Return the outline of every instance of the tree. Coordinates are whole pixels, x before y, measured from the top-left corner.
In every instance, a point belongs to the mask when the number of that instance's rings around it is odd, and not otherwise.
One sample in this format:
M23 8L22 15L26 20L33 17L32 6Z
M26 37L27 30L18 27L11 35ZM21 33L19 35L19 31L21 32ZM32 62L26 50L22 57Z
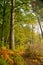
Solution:
M4 29L5 17L5 0L3 2L3 17L2 28L2 42L4 46Z
M9 0L5 1L7 0L3 0L1 1L0 2L0 21L1 27L1 31L0 32L3 34L0 34L2 43L4 43L3 46L5 44L6 46L6 42L8 38L10 29L9 30L10 26L9 23L10 25L10 10L11 12L10 7L11 9L9 2Z
M24 13L26 13L25 15L27 15L27 13L26 12L28 12L30 8L30 7L28 8L29 5L27 4L29 3L28 0L27 1L24 0L24 1L18 1L16 0L16 2L14 0L11 0L11 22L10 22L10 26L11 28L10 28L10 50L12 48L13 50L14 46L15 46L15 42L14 42L14 34L15 32L14 32L14 24L16 20L18 22L19 21L19 23L21 23L20 21L22 21L22 24L23 24L23 20L24 22L29 20L28 17L27 18L26 17L22 15L23 12L21 12L21 9L25 10ZM30 13L29 16L32 17ZM15 12L14 12L14 9L15 9ZM16 16L15 16L15 13L16 13ZM12 8L15 7L15 8ZM17 3L15 4L15 3ZM15 2L15 3L14 2ZM22 3L21 2L22 2ZM19 7L20 6L20 7ZM33 16L34 17L34 16ZM26 19L25 18L26 18ZM16 23L17 24L17 23Z
M10 27L10 43L9 47L10 49L14 49L15 44L14 39L14 21L15 23L14 14L15 16L14 7L14 2L16 1L12 0L11 1L11 16Z
M42 28L40 23L41 23L40 17L41 19L43 17L40 13L42 12L38 12L42 9L43 5L43 1L41 0L36 1L38 0L36 0L31 2L33 10L34 13L35 11L37 18L40 28L42 37L43 39L43 33Z

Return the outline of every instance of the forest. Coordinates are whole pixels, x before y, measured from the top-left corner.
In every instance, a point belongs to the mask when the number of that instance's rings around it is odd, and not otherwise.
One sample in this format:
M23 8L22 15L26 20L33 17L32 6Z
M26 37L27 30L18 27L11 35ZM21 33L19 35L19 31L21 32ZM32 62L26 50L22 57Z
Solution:
M0 65L43 65L43 0L0 0Z

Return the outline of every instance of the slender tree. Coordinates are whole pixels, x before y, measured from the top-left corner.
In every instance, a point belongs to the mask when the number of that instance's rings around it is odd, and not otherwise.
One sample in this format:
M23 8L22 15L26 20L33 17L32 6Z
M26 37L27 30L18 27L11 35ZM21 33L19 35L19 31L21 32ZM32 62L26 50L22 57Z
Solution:
M3 14L2 19L3 17L2 26L2 42L4 46L4 28L5 16L5 0L3 2Z
M11 0L11 16L10 27L10 43L9 47L10 49L14 49L15 44L14 39L14 20L15 22L14 15L15 17L14 7L15 1L13 0Z
M40 27L42 37L43 39L43 33L41 25L40 21L41 23L40 19L40 15L38 12L40 9L40 7L43 8L41 7L42 5L41 1L42 3L43 1L43 0L34 0L36 1L32 1L31 3L33 11L34 12L38 15L39 15L37 18L38 22L38 23ZM39 5L41 4L41 6ZM38 7L38 8L37 9L37 7Z
M40 17L38 17L38 21L40 28L42 36L43 39L43 33L40 21Z

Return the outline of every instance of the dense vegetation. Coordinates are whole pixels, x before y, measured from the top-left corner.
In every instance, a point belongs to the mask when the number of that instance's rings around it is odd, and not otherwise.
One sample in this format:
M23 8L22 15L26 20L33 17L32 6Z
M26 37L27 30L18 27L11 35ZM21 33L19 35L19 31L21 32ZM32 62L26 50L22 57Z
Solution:
M0 65L43 65L43 0L0 0Z

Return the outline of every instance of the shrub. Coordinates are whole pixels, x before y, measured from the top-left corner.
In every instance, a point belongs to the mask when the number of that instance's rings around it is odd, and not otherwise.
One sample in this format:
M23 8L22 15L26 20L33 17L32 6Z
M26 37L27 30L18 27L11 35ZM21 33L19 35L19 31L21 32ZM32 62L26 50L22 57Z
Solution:
M0 43L0 48L1 48L3 44L1 40Z
M18 55L17 57L17 55L13 57L14 61L17 65L24 65L24 60L22 56Z
M9 65L7 61L3 58L0 57L0 65Z

